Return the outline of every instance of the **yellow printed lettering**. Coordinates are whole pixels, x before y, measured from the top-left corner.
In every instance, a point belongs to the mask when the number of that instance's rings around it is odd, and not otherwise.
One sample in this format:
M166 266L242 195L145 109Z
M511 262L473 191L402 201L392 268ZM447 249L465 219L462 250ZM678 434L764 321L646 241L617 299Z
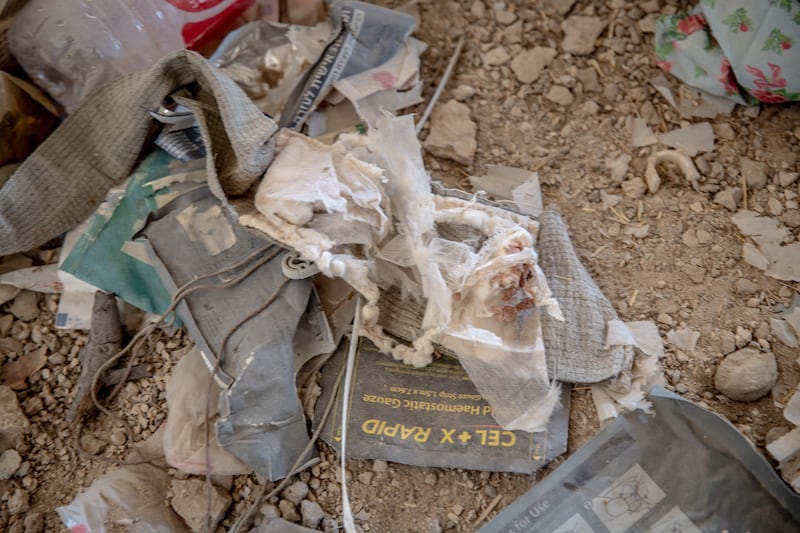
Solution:
M442 432L442 436L440 440L440 444L443 443L452 443L454 444L452 437L455 431L455 429L450 429L440 428L441 432Z

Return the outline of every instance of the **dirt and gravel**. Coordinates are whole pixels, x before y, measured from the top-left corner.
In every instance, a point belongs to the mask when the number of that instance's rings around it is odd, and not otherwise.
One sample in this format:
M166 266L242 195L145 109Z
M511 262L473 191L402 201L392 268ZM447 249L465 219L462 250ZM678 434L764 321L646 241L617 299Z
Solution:
M791 428L774 402L785 402L800 381L799 351L776 339L769 321L791 307L800 285L771 278L742 260L742 237L730 218L745 202L733 189L746 187L747 208L777 218L790 229L790 240L800 238L800 181L796 180L800 147L800 106L793 104L742 108L708 119L682 117L650 83L662 72L653 65L652 44L655 16L689 10L694 2L654 0L491 2L476 1L417 1L421 25L416 35L430 45L423 57L423 79L431 81L423 94L429 97L462 32L467 42L440 104L453 99L468 107L467 118L477 125L476 150L471 164L426 153L425 160L433 178L469 190L468 175L482 175L488 163L518 166L539 172L545 201L560 210L570 228L576 250L623 320L655 320L667 348L663 366L669 389L732 421L762 452L766 441ZM73 447L74 430L64 419L75 392L80 369L77 353L87 340L85 333L54 329L57 296L26 293L0 307L0 365L41 349L47 361L21 388L0 390L3 454L0 458L0 529L13 532L65 530L54 511L115 465L88 460ZM540 480L599 430L589 387L576 386L572 394L569 448L567 454L533 476L408 466L377 461L349 460L347 472L356 521L364 532L472 532ZM137 442L151 436L166 418L165 389L173 366L191 347L188 335L176 329L151 340L140 359L150 377L129 382L109 407L126 418ZM627 117L643 118L657 134L697 122L710 121L716 138L716 147L693 158L702 178L698 193L674 168L667 168L659 191L651 195L641 185L648 156L664 146L632 147ZM295 477L290 490L264 504L255 522L277 515L320 530L336 531L341 514L339 458L322 444L320 463ZM727 354L748 346L758 353L774 353L778 380L765 397L744 403L723 394L715 383L716 370ZM88 425L80 441L86 450L122 459L132 444L107 416L99 416ZM263 478L253 475L217 480L218 485L233 501L219 527L225 529L246 509ZM25 254L32 264L46 264L58 257L52 249ZM198 498L206 497L202 484L174 484L169 499L184 490L198 490ZM686 328L700 334L695 346L672 333ZM183 483L187 476L170 469L172 478ZM674 94L681 94L681 83L670 78ZM382 2L394 8L406 2Z

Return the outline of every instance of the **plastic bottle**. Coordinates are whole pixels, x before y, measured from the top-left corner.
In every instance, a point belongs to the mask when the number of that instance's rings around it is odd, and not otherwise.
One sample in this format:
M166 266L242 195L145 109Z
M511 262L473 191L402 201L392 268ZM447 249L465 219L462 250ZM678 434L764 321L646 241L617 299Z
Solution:
M171 52L184 48L197 49L218 30L243 13L256 0L31 0L16 16L9 31L9 43L13 54L32 79L71 112L89 95L104 85L126 74L146 68Z

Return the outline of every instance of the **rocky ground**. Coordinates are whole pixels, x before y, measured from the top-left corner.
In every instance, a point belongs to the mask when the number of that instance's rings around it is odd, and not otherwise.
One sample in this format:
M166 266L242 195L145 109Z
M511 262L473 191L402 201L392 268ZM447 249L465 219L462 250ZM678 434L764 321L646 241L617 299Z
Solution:
M800 107L794 104L743 108L709 119L682 117L650 83L660 74L651 54L655 16L688 10L693 2L666 0L491 2L476 0L417 3L422 25L416 34L430 45L423 57L423 78L431 81L429 96L461 33L467 42L441 103L452 114L434 116L434 122L460 117L478 127L473 159L469 142L446 154L430 142L426 162L434 178L469 189L468 175L482 175L487 164L504 164L539 171L545 200L562 211L580 256L623 320L657 320L667 350L663 365L669 388L730 420L762 451L766 443L791 429L778 406L786 402L800 379L799 354L777 324L798 293L799 284L771 278L742 260L743 237L730 217L742 207L776 218L789 229L786 244L800 237L798 158L800 151ZM113 464L86 460L73 448L74 431L64 419L79 376L78 350L87 342L85 334L54 329L56 297L24 292L0 308L0 364L33 352L47 362L19 389L0 388L0 445L0 529L11 531L63 531L53 508L67 503ZM473 531L559 465L562 459L532 476L405 466L378 461L349 461L347 473L357 522L364 531ZM339 458L323 445L320 464L294 477L290 487L262 507L255 524L275 515L321 530L334 531L341 515ZM164 391L173 364L190 349L187 335L177 331L152 340L141 360L150 376L127 384L110 407L127 418L139 441L153 434L166 416ZM650 194L643 181L648 157L664 145L634 147L626 123L641 118L658 134L703 121L710 121L717 144L692 159L702 177L697 191L673 167L666 168L660 190ZM217 480L221 510L231 503L219 527L226 528L246 509L262 480L253 475ZM589 390L578 386L573 392L568 455L599 430ZM108 417L98 417L80 439L86 450L122 458L130 444ZM171 469L173 506L206 496L202 484ZM759 380L765 395L750 402L742 379ZM33 265L53 261L52 250L27 254ZM681 83L671 78L673 93L681 94Z

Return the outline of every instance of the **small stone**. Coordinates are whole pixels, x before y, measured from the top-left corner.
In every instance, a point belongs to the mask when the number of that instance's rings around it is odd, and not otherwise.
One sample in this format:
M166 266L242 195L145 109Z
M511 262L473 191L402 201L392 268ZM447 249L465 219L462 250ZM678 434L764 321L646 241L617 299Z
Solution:
M0 480L7 480L14 476L20 467L22 462L20 454L14 449L10 449L3 452L0 456Z
M788 187L794 183L800 176L800 172L794 172L780 171L777 176L779 184L783 187Z
M302 521L302 525L306 527L315 529L319 525L325 514L319 504L304 499L301 503L301 509L300 509Z
M766 164L762 162L758 162L744 157L740 158L741 171L746 181L747 185L750 189L762 189L767 183Z
M471 13L475 18L480 19L485 16L485 7L484 3L480 0L475 0L472 4L470 8Z
M507 26L514 22L517 18L516 14L510 11L504 9L495 11L495 19L500 23Z
M266 503L261 506L260 511L266 522L274 518L278 518L282 515L279 509L275 504Z
M728 331L722 331L720 334L720 350L723 355L729 354L737 349L736 345L735 336L732 332Z
M510 66L516 77L522 83L531 83L538 79L541 73L553 60L557 54L555 49L544 47L536 47L532 49L524 50L514 57Z
M789 427L776 427L771 429L766 433L765 438L765 445L769 445L776 440L785 435L789 432Z
M364 472L359 473L358 477L358 481L363 484L369 486L371 483L374 476L374 472L366 471Z
M107 443L91 434L86 433L81 436L80 440L83 449L88 453L92 455L99 455L107 447Z
M744 328L741 326L737 326L736 332L734 336L736 348L742 348L748 345L752 340L752 332L748 329Z
M730 141L735 140L736 136L735 132L729 123L724 122L719 124L714 125L713 128L717 137L723 140Z
M681 270L696 284L700 284L705 281L705 277L707 272L706 269L700 266L689 264L683 266Z
M601 108L596 102L590 100L585 102L581 106L581 110L584 114L589 116L598 114Z
M29 423L22 411L19 405L17 397L12 389L4 385L0 385L0 452L13 448L18 448L19 441L24 433L28 431Z
M675 387L676 392L680 394L686 394L689 390L688 386L683 383L678 383Z
M755 283L745 278L740 278L735 282L734 286L737 293L742 295L749 296L759 294L761 291L760 287Z
M24 527L25 533L41 533L44 529L45 524L44 515L38 512L30 512L26 514L24 521Z
M784 208L782 202L776 198L772 197L768 201L768 207L771 214L775 216L778 216L782 214Z
M549 100L561 106L570 106L574 101L574 97L568 88L558 85L553 85L548 92L545 97Z
M510 56L507 50L503 47L497 47L492 49L485 53L483 57L483 61L484 65L492 67L493 66L498 66L502 65L506 63L510 60Z
M733 187L722 190L714 195L714 203L721 205L731 211L735 212L742 199L742 191L740 187Z
M669 314L665 313L660 313L657 318L657 321L662 324L669 326L673 326L674 322L672 318Z
M787 321L783 319L771 318L770 321L770 330L772 334L778 341L791 348L795 348L799 346L798 338L795 334Z
M796 228L800 227L800 209L787 209L778 219L789 228Z
M112 445L119 446L125 444L126 440L127 440L127 436L124 430L117 428L110 433L109 439Z
M299 522L302 518L298 512L297 512L295 504L283 498L278 504L279 509L281 513L281 517L286 520L292 522Z
M699 241L697 237L696 231L693 229L687 229L682 235L682 241L686 246L691 247L695 247L699 246Z
M29 500L30 496L26 490L20 489L15 489L8 498L7 505L9 514L14 515L27 512L30 508Z
M718 390L730 399L743 402L755 401L770 392L777 379L777 365L774 355L770 352L760 352L752 348L745 348L728 355L720 364L715 375L715 385Z
M708 231L704 230L698 230L696 234L698 241L700 245L705 245L711 242L712 236Z
M59 353L57 353L48 357L48 363L53 366L59 366L63 365L66 361L66 360L65 356Z
M0 316L0 337L6 337L9 335L13 321L13 315L8 314Z
M576 78L581 84L585 92L597 93L601 91L602 87L599 82L596 70L590 66L582 69L578 69L576 73Z
M37 396L32 396L25 401L23 405L25 413L28 417L38 415L44 408L43 402L41 398Z
M643 197L647 190L647 186L642 179L637 177L623 182L622 187L624 193L627 197L635 199Z
M283 491L283 497L297 506L309 493L309 488L307 484L301 481L297 481Z
M505 29L504 35L506 42L511 43L517 43L521 42L524 28L522 20L518 20L512 24Z
M442 533L443 529L440 522L437 518L427 517L425 524L425 528L422 533Z
M462 84L455 88L452 93L454 99L460 102L462 102L471 98L476 94L476 89L469 85Z
M28 290L22 290L16 297L8 310L21 321L30 322L37 318L39 314L38 297L36 293Z
M606 26L606 22L602 19L595 17L588 17L572 15L561 25L565 35L562 43L562 47L565 52L577 55L586 55L592 53L595 48L595 43L600 34Z
M386 471L388 467L388 463L384 460L374 460L372 468L373 472L378 472L378 473Z
M207 494L204 480L196 479L178 480L174 478L170 484L174 495L171 502L171 506L175 511L186 523L193 532L205 531L205 520L207 509ZM210 510L211 522L211 531L215 531L217 525L224 516L231 503L231 496L216 486L212 486L212 498Z
M451 159L466 165L471 163L474 157L477 146L476 135L478 126L470 119L470 109L464 104L453 99L435 109L431 115L431 125L430 132L424 144L427 151L436 156Z

